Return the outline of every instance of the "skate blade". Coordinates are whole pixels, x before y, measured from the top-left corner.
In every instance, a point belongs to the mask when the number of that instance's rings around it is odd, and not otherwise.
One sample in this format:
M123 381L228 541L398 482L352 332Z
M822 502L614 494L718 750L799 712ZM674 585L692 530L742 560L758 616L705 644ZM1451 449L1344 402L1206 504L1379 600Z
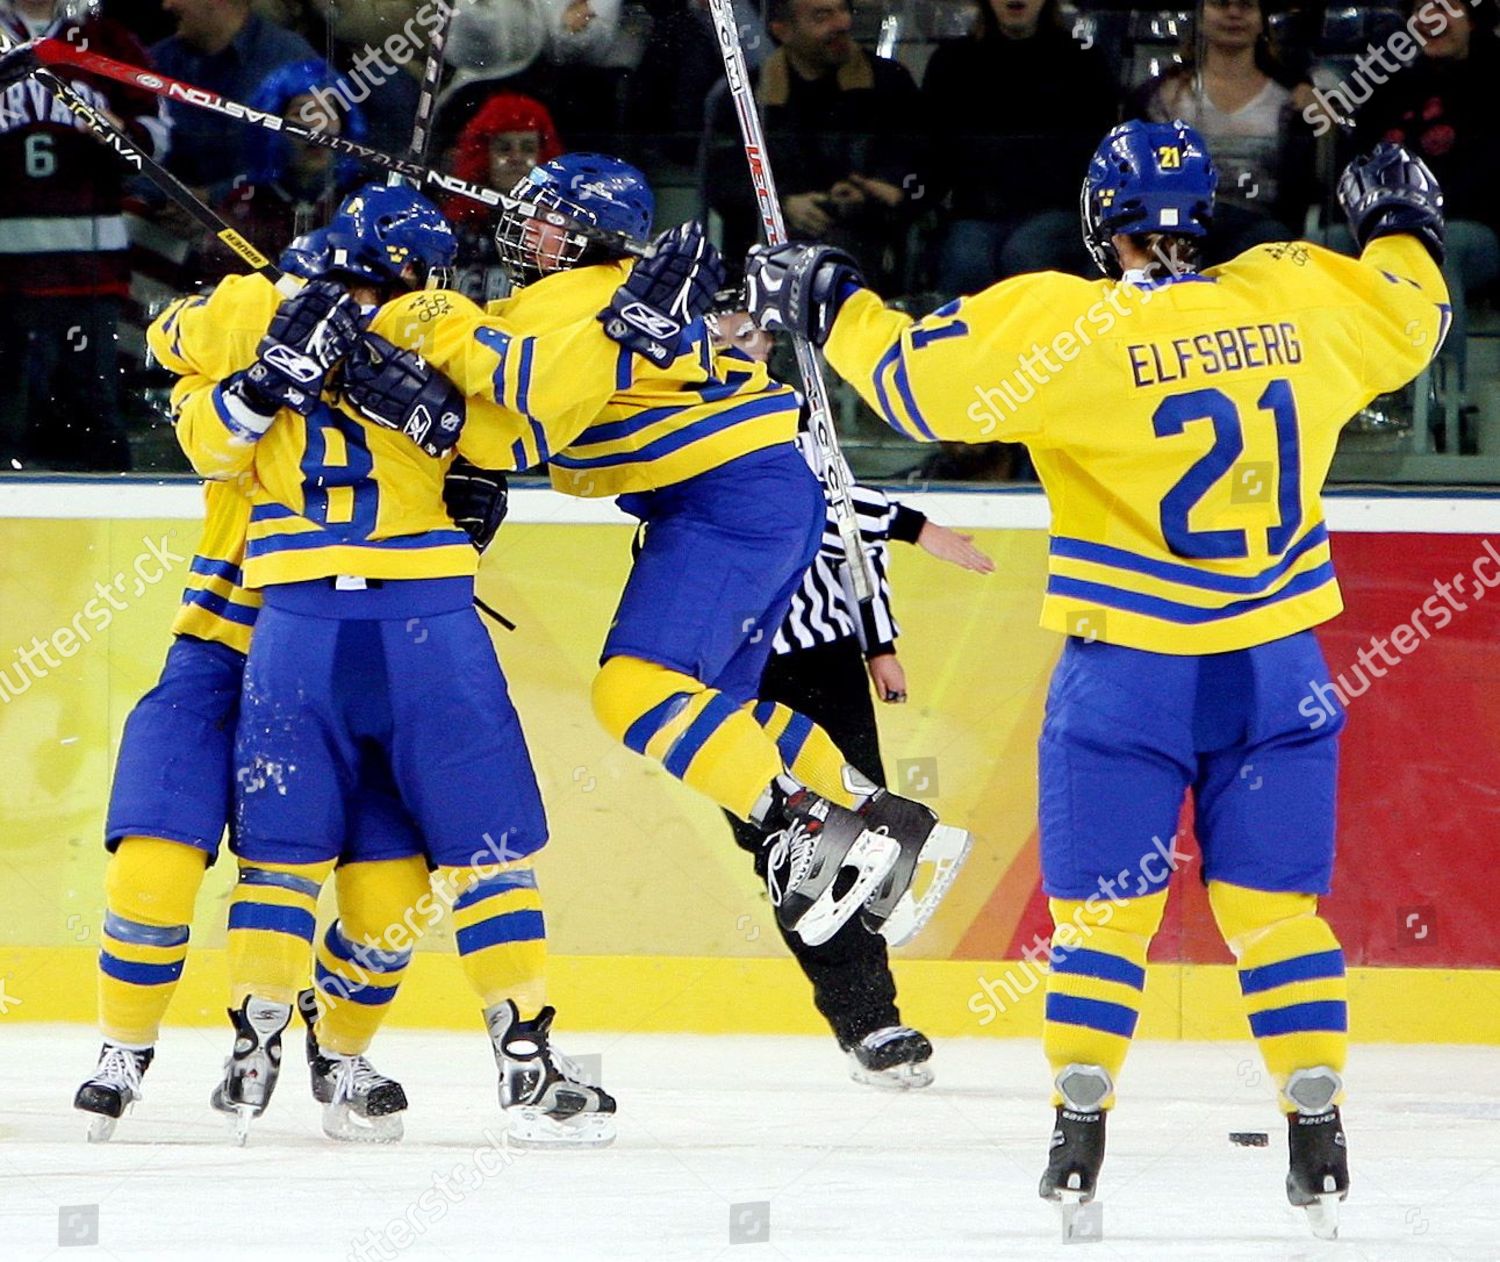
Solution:
M88 1143L106 1143L113 1137L120 1119L102 1115L97 1115L91 1120L87 1135Z
M1338 1238L1339 1224L1339 1203L1343 1198L1343 1194L1333 1193L1319 1194L1312 1202L1302 1207L1306 1213L1310 1227L1315 1237L1321 1240L1334 1240Z
M526 1149L565 1148L603 1148L613 1143L617 1134L613 1114L586 1113L561 1120L536 1110L519 1108L506 1111L509 1123L506 1135L507 1147Z
M252 1105L233 1105L229 1112L229 1122L231 1139L236 1146L243 1147L247 1145L252 1121L261 1111Z
M884 1090L905 1091L924 1088L933 1084L935 1076L929 1062L897 1065L885 1070L870 1070L852 1059L850 1077L855 1082Z
M901 946L911 941L928 923L952 885L972 849L972 834L953 826L937 824L924 843L913 872L912 886L898 900L891 913L880 926L879 932L891 946ZM930 878L920 898L913 895L918 880L930 867Z
M404 1121L401 1113L367 1117L357 1114L345 1104L329 1105L322 1112L322 1130L327 1137L341 1142L383 1144L400 1142L404 1135Z
M885 879L900 858L900 843L886 834L864 831L852 845L844 857L839 871L853 866L859 874L842 896L834 896L837 876L792 928L807 945L818 946L828 941L857 913Z

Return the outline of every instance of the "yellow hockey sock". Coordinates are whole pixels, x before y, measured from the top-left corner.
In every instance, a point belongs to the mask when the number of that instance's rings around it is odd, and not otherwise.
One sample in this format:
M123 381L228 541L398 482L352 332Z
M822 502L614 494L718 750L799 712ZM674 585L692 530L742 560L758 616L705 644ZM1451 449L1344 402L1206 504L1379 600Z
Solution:
M135 1048L153 1045L185 964L194 905L206 870L208 854L196 847L156 838L132 836L123 838L108 862L105 880L106 911L99 962L98 1004L100 1029L107 1040Z
M1090 904L1082 900L1049 899L1049 906L1054 922L1050 971L1047 979L1043 1047L1055 1078L1067 1065L1096 1065L1108 1072L1111 1083L1117 1083L1138 1019L1150 942L1160 925L1168 894L1163 891L1151 896ZM1104 1108L1113 1107L1113 1091L1101 1102ZM1054 1091L1053 1103L1060 1106L1063 1098Z
M413 946L432 922L423 912L423 896L431 897L431 885L425 860L418 855L399 859L352 863L339 868L335 876L339 914L316 947L314 977L319 1003L318 1042L325 1051L350 1056L366 1052L388 1012L411 958Z
M836 804L851 808L856 805L856 799L845 778L847 760L828 734L809 718L778 702L758 701L751 704L753 716L768 736L775 741L784 766L795 779Z
M230 1006L237 1009L250 994L268 1001L292 1005L309 980L318 893L334 863L330 861L304 865L241 862L239 879L232 896L228 920L227 951L230 981Z
M546 956L545 926L540 893L529 861L523 860L482 871L470 868L440 868L437 877L455 897L452 901L456 943L466 975L486 1010L508 998L514 1000L523 1018L533 1017L546 1002L545 978Z
M739 707L725 695L680 672L636 658L621 655L607 660L595 678L592 693L594 712L605 729L631 749L661 764L669 773L744 820L774 778L783 771L783 761L776 744L754 719L749 709Z
M1330 926L1317 913L1317 895L1256 890L1212 880L1208 887L1210 903L1223 938L1236 958L1250 1026L1276 1087L1281 1108L1290 1114L1297 1107L1281 1093L1293 1071L1325 1066L1343 1075L1348 1046L1347 983L1343 951Z

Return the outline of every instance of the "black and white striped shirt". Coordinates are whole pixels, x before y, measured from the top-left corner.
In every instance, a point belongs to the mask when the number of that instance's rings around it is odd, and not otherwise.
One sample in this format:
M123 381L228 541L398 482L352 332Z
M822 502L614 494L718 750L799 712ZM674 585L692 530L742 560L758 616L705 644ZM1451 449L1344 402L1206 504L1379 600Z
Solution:
M875 593L863 620L831 504L828 509L821 546L773 641L772 650L777 656L856 636L867 657L890 651L900 631L893 615L887 569L889 539L914 542L926 519L922 514L892 500L883 492L849 480L865 552L875 583ZM823 465L810 434L799 433L796 444L811 468L816 471Z

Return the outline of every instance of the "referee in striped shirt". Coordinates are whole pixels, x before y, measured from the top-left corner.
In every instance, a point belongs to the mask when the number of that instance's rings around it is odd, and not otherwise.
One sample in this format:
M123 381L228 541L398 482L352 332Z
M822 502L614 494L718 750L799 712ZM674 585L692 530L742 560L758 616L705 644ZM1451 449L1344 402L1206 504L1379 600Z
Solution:
M821 547L775 637L758 696L785 704L825 728L851 765L880 786L885 784L871 687L886 704L905 703L907 684L894 644L900 631L892 613L887 572L887 542L892 539L917 545L941 559L979 573L992 573L995 564L967 536L933 523L920 512L893 501L879 490L852 484L851 491L877 592L863 612L854 596L841 539L830 511ZM850 1059L855 1081L906 1088L929 1085L931 1044L923 1034L901 1024L885 938L866 930L856 916L826 943L812 947L782 928L781 935L812 985L814 1002ZM774 336L756 328L728 290L710 326L719 347L762 363L769 358ZM764 832L726 813L738 845L753 854L761 877L769 851ZM812 436L804 431L796 440L811 467L820 467Z

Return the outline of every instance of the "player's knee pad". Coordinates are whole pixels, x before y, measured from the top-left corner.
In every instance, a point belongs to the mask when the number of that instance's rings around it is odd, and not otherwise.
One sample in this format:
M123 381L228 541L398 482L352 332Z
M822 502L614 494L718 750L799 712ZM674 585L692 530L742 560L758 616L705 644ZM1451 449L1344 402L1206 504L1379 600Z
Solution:
M1210 881L1207 886L1210 905L1222 937L1238 959L1252 948L1257 940L1281 924L1302 920L1321 926L1331 946L1338 946L1332 931L1318 915L1318 898L1315 894L1258 890L1221 881ZM1311 927L1308 932L1319 937L1324 936Z
M434 926L441 917L441 906L433 895L425 859L418 855L403 858L349 863L339 868L335 876L339 916L344 934L354 941L386 945L409 944Z
M591 691L592 706L597 719L610 734L637 752L643 752L649 739L688 703L694 694L704 691L704 685L690 676L655 663L624 655L609 658L596 674Z
M206 869L208 854L199 848L157 838L131 836L123 838L107 864L105 882L106 906L110 914L145 925L186 927L192 920L194 906Z

